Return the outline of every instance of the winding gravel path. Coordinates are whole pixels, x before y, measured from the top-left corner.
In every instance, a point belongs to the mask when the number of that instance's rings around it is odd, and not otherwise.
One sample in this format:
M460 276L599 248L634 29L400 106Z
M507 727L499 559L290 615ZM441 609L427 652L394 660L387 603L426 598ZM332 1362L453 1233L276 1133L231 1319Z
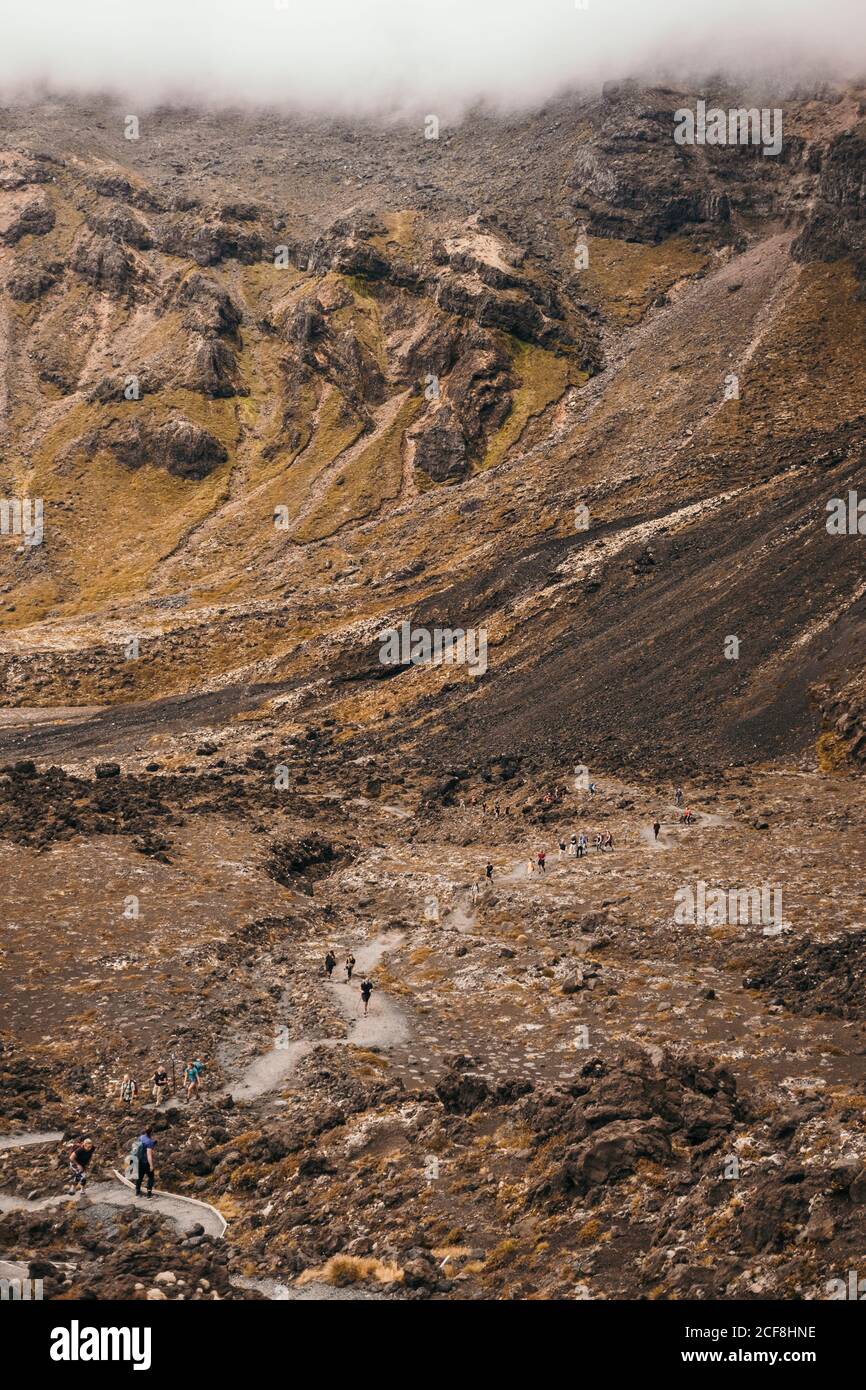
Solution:
M174 1221L181 1230L188 1232L199 1224L207 1234L222 1238L227 1224L214 1207L195 1199L156 1190L151 1198L136 1198L133 1185L114 1169L116 1181L105 1181L88 1184L85 1197L94 1205L115 1206L139 1205L156 1211ZM0 1213L4 1214L17 1211L38 1212L66 1203L78 1203L82 1196L62 1193L31 1200L11 1194L0 1193ZM0 1151L60 1142L64 1137L63 1131L44 1131L13 1135L0 1135Z
M355 950L355 980L348 984L340 980L326 981L325 985L349 1025L346 1036L341 1038L302 1039L274 1047L251 1062L230 1092L234 1101L252 1101L276 1089L292 1076L302 1058L317 1046L393 1047L406 1041L409 1036L408 1023L398 1007L386 993L374 989L368 1017L363 1016L358 982L378 965L386 951L402 942L402 936L393 933L379 936Z
M224 1234L226 1223L214 1209L193 1199L182 1198L174 1194L155 1192L152 1198L136 1198L133 1187L118 1178L117 1182L107 1181L88 1184L86 1198L93 1206L137 1206L152 1210L171 1219L185 1233L197 1225L201 1226L207 1234L218 1237ZM74 1204L81 1202L83 1197L63 1193L32 1200L0 1193L0 1213L25 1211L33 1213L48 1210L65 1203Z

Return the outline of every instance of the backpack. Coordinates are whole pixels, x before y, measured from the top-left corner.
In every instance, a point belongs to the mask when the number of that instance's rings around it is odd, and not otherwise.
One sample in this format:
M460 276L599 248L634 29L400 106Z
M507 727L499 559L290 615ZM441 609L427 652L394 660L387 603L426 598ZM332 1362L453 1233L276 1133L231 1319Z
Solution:
M130 1159L137 1163L142 1161L145 1151L140 1138L133 1142L130 1152Z

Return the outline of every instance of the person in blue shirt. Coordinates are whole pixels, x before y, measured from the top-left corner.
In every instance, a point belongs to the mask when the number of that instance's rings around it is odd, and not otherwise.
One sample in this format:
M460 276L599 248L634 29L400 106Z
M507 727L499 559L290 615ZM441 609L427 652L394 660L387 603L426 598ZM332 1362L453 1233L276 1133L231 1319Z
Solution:
M142 1196L142 1184L145 1180L147 1184L146 1195L149 1199L152 1195L155 1177L155 1170L154 1153L155 1143L149 1129L145 1129L134 1146L133 1152L137 1162L135 1182L135 1193L137 1197Z
M187 1100L191 1100L199 1088L200 1080L201 1075L204 1069L204 1063L199 1059L188 1062L184 1075L184 1079L187 1090Z

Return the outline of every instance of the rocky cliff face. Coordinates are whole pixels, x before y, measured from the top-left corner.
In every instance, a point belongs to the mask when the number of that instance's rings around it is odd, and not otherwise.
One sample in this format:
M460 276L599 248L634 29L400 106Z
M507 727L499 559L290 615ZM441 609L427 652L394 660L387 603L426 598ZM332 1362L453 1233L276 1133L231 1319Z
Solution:
M866 365L846 348L864 329L860 297L864 144L860 92L818 93L783 103L784 139L778 158L753 146L676 144L675 111L695 104L697 94L625 83L509 121L477 116L429 141L422 129L306 124L267 115L238 119L154 111L136 142L123 140L121 118L80 108L6 109L0 123L0 237L3 488L11 498L26 487L47 506L42 546L2 545L10 699L55 697L72 661L94 700L180 692L226 678L292 679L364 668L370 633L389 615L488 629L494 654L470 701L458 681L432 691L413 671L388 684L409 730L438 702L459 744L605 747L617 759L705 755L744 757L805 748L818 731L808 688L818 680L837 690L862 635L855 538L829 538L820 519L827 500L859 477ZM148 662L130 667L119 690L101 656L107 614L147 636ZM270 605L287 605L295 638L269 624ZM755 105L747 94L703 94L722 109ZM154 624L151 603L182 607L183 621ZM367 689L353 679L356 723L368 724ZM552 683L561 692L556 720L540 696ZM51 619L55 636L46 652L33 625ZM740 638L739 659L724 657L727 636Z

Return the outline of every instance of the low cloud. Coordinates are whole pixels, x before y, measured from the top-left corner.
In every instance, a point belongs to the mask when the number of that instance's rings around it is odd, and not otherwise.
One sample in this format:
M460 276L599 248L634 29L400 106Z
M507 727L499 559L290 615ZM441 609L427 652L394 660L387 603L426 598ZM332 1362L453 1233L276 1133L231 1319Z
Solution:
M855 0L722 0L699 7L677 0L585 0L532 0L139 0L138 4L111 0L14 0L14 11L4 16L0 66L0 88L7 99L30 89L109 91L143 104L163 100L270 103L340 115L429 111L446 117L479 100L504 109L534 104L565 89L593 87L603 80L631 76L693 81L724 71L740 77L791 81L858 77L866 47L866 4Z

